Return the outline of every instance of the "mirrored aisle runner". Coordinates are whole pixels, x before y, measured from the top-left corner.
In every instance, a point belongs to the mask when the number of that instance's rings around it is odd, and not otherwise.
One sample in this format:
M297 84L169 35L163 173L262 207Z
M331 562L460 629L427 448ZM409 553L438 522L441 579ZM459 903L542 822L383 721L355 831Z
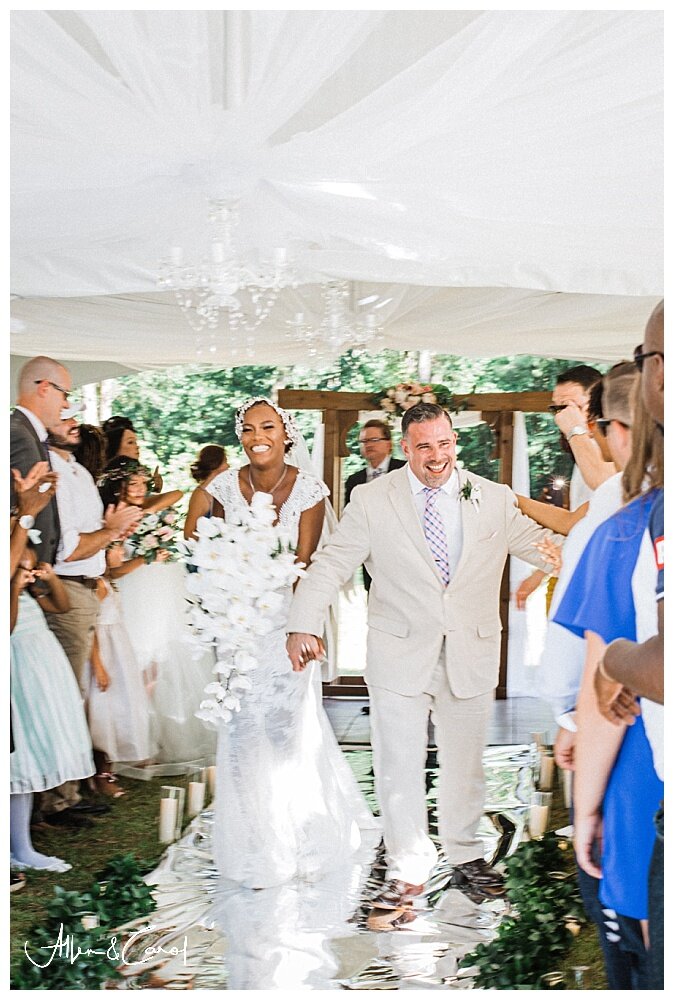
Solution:
M211 861L212 811L207 809L191 823L182 839L169 847L157 868L146 880L156 886L157 911L132 927L133 941L127 949L124 988L272 989L469 989L471 978L457 975L459 959L477 944L491 937L507 907L507 901L473 899L449 886L451 869L440 861L409 920L392 930L376 931L368 929L369 901L376 895L384 876L378 832L372 832L349 868L336 871L317 883L295 882L265 890L244 889L219 879ZM514 851L522 836L526 806L532 786L532 748L521 746L489 747L484 754L488 783L487 806L480 833L489 847L488 858L497 860ZM348 747L344 751L370 803L374 806L370 747ZM431 750L426 768L430 830L435 833L435 755Z

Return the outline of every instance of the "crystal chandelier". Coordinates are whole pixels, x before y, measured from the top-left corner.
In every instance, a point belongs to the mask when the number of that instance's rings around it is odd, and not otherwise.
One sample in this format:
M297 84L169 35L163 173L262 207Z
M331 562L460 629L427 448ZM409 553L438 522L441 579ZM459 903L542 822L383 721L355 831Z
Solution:
M205 329L216 330L221 316L225 314L230 331L251 333L267 319L282 288L298 286L300 279L286 247L279 247L273 250L270 258L242 256L237 246L236 237L239 221L238 200L216 199L209 201L209 222L211 226L210 252L196 265L185 261L183 249L178 246L173 247L169 258L161 261L158 282L159 289L173 291L177 302L191 328L198 334Z
M383 328L374 312L368 311L359 316L350 310L351 291L349 281L331 280L321 286L324 308L322 320L317 327L306 322L303 313L296 313L294 320L287 320L288 336L306 347L308 356L315 358L335 358L349 349L364 350L371 348L383 339Z

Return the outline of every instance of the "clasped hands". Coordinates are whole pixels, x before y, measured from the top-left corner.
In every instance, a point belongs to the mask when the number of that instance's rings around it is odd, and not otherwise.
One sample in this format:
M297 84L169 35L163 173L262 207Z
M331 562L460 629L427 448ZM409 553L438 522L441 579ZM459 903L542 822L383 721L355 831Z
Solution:
M304 670L308 664L316 660L324 659L326 655L325 649L322 639L312 634L293 632L288 634L287 641L287 652L292 664L293 671L300 672Z

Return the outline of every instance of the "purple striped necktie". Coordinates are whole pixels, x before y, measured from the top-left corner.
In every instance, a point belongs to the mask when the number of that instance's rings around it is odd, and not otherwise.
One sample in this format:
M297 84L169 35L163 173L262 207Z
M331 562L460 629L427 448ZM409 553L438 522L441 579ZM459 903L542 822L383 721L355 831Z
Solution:
M424 533L433 557L445 586L447 586L450 580L447 541L445 530L441 515L436 506L437 498L441 488L424 487L423 492L426 498L423 520Z

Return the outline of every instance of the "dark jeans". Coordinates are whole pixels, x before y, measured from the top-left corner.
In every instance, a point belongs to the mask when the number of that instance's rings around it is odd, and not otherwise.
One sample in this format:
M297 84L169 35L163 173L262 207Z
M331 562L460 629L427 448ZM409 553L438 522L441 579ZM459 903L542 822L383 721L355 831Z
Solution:
M600 880L592 877L578 866L577 878L583 904L588 918L595 923L603 956L608 989L617 990L647 989L645 968L646 956L639 921L604 910L598 896Z
M655 817L656 837L652 855L649 876L649 927L650 949L648 955L648 989L664 990L664 802Z

